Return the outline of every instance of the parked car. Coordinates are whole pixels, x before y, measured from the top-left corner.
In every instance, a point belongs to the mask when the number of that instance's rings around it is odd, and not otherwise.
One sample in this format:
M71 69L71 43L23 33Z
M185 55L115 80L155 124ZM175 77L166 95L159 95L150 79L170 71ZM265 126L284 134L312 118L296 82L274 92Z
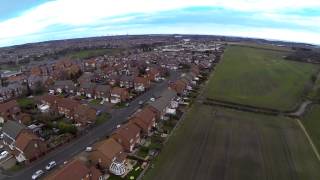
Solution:
M137 103L139 103L139 105L143 105L144 103L145 102L141 100Z
M93 149L94 148L87 146L89 147L86 147L85 151L87 152L91 152Z
M0 153L0 159L4 159L5 158L9 155L8 151L4 151Z
M53 161L49 162L49 164L44 168L49 171L50 170L56 166L56 162L54 161Z
M44 171L42 170L38 170L32 175L32 179L34 180L37 179L44 174Z
M96 116L100 116L102 112L103 111L99 110L96 112Z
M151 96L150 101L154 102L156 100L154 99L156 98L152 97Z

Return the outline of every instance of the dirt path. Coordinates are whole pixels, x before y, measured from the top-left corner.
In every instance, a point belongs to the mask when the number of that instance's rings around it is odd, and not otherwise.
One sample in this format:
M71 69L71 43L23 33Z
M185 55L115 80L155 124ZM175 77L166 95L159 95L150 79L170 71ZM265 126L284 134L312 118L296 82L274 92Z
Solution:
M289 115L296 116L302 116L307 109L310 104L312 104L312 101L308 100L304 101L304 102L300 104L299 108L294 112L293 113L289 113Z
M299 119L296 119L297 122L306 136L316 156L319 161L320 161L320 155L318 150L314 144L311 138L306 130L304 126Z

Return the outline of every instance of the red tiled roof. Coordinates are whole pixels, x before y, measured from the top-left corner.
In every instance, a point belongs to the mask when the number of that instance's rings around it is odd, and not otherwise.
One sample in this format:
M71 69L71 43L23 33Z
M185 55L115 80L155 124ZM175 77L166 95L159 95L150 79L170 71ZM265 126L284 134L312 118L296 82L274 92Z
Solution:
M26 148L30 141L39 139L39 137L38 137L34 134L30 132L23 131L21 134L20 133L16 141L16 147L17 147L22 151L24 151L25 147Z
M134 139L136 138L136 134L140 133L140 131L141 129L136 125L132 123L128 123L119 128L114 132L114 134L118 134L119 135L123 138L129 141L131 140L129 139Z
M90 179L85 177L90 174L90 169L86 167L84 163L79 160L74 160L61 169L55 172L52 176L48 177L48 179L53 180L81 180L82 178L85 179Z

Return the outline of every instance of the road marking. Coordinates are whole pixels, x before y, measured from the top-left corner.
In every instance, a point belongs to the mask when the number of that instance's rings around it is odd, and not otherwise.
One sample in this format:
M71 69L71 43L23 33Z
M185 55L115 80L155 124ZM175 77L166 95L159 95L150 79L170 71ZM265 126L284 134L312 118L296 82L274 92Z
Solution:
M304 126L299 119L296 119L296 120L306 136L316 156L319 161L320 161L320 156L318 151L311 138L306 130Z

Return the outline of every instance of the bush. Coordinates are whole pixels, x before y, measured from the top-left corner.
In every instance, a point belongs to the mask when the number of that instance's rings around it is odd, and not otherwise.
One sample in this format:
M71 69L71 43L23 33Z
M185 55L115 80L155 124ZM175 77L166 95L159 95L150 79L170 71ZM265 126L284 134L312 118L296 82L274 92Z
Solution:
M31 109L35 108L35 104L33 100L34 99L26 98L20 98L22 99L18 99L17 102L20 107L20 108L24 110Z
M63 123L62 121L58 123L58 128L59 128L61 133L66 133L75 134L77 133L77 129L74 125L70 124L68 124L64 122Z
M106 113L103 113L99 116L98 116L95 123L98 125L102 124L108 120L110 118L110 114Z

